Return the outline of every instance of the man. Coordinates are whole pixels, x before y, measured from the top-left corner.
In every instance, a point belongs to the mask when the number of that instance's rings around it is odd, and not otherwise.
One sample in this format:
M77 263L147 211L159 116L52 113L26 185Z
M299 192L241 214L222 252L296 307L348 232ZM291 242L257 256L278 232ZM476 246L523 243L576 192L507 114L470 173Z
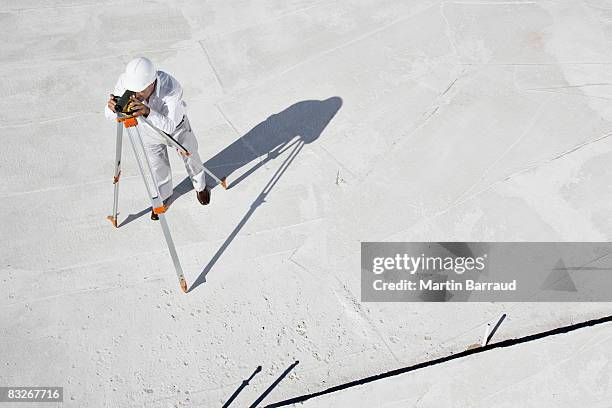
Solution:
M128 62L124 73L120 75L118 80L105 108L105 116L110 119L116 119L116 102L114 96L121 96L127 89L136 93L132 98L132 112L135 117L144 116L153 126L171 136L187 149L191 153L190 157L181 155L188 174L195 189L197 198L201 205L207 205L210 201L210 189L206 186L204 168L198 153L198 144L190 126L186 113L186 105L182 98L182 87L176 79L163 71L157 71L149 59L141 57ZM153 172L159 188L161 199L165 201L171 196L173 190L171 169L165 140L155 130L150 128L146 123L140 126L145 151L151 162ZM158 220L158 215L152 211L151 219Z

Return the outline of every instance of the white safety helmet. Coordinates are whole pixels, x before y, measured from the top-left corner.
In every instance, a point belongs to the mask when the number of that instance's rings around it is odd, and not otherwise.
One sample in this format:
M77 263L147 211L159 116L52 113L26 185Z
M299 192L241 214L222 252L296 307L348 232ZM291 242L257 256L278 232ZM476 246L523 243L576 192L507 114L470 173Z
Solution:
M151 84L156 78L156 71L152 62L148 59L144 57L140 57L132 60L127 64L124 76L126 89L135 92L141 92Z

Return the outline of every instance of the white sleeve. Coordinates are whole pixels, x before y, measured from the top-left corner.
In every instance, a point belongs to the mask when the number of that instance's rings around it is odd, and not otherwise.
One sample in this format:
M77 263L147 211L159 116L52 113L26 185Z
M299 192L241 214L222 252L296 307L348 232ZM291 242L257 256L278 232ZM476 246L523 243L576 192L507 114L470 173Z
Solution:
M118 79L113 92L113 95L117 96L121 96L125 92L125 88L123 82L123 74L121 74ZM104 109L104 113L106 118L111 120L115 120L117 117L116 113L112 112L108 107L107 104Z
M185 105L182 99L183 92L181 87L176 81L175 87L170 94L166 95L163 99L164 105L164 113L151 109L147 118L150 123L157 128L168 134L172 134L180 123L181 122L186 111Z

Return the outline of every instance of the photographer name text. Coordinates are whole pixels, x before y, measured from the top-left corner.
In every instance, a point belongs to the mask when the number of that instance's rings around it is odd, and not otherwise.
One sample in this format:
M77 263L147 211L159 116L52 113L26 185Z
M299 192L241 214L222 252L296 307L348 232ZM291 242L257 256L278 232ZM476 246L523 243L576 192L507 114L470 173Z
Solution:
M442 282L437 282L431 279L423 279L416 281L403 279L395 282L386 282L382 280L373 280L373 286L374 290L379 291L443 291L441 290L453 291L516 291L517 287L516 280L504 282L480 282L468 279L463 282L457 282L453 280Z

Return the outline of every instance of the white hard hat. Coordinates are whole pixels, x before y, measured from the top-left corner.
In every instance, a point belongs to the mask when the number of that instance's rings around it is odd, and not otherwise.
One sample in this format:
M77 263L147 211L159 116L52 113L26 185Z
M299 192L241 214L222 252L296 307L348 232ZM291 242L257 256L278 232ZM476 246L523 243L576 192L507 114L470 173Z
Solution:
M127 64L124 77L126 89L135 92L141 92L151 84L156 79L156 71L152 62L148 59L144 57L140 57L132 60Z

